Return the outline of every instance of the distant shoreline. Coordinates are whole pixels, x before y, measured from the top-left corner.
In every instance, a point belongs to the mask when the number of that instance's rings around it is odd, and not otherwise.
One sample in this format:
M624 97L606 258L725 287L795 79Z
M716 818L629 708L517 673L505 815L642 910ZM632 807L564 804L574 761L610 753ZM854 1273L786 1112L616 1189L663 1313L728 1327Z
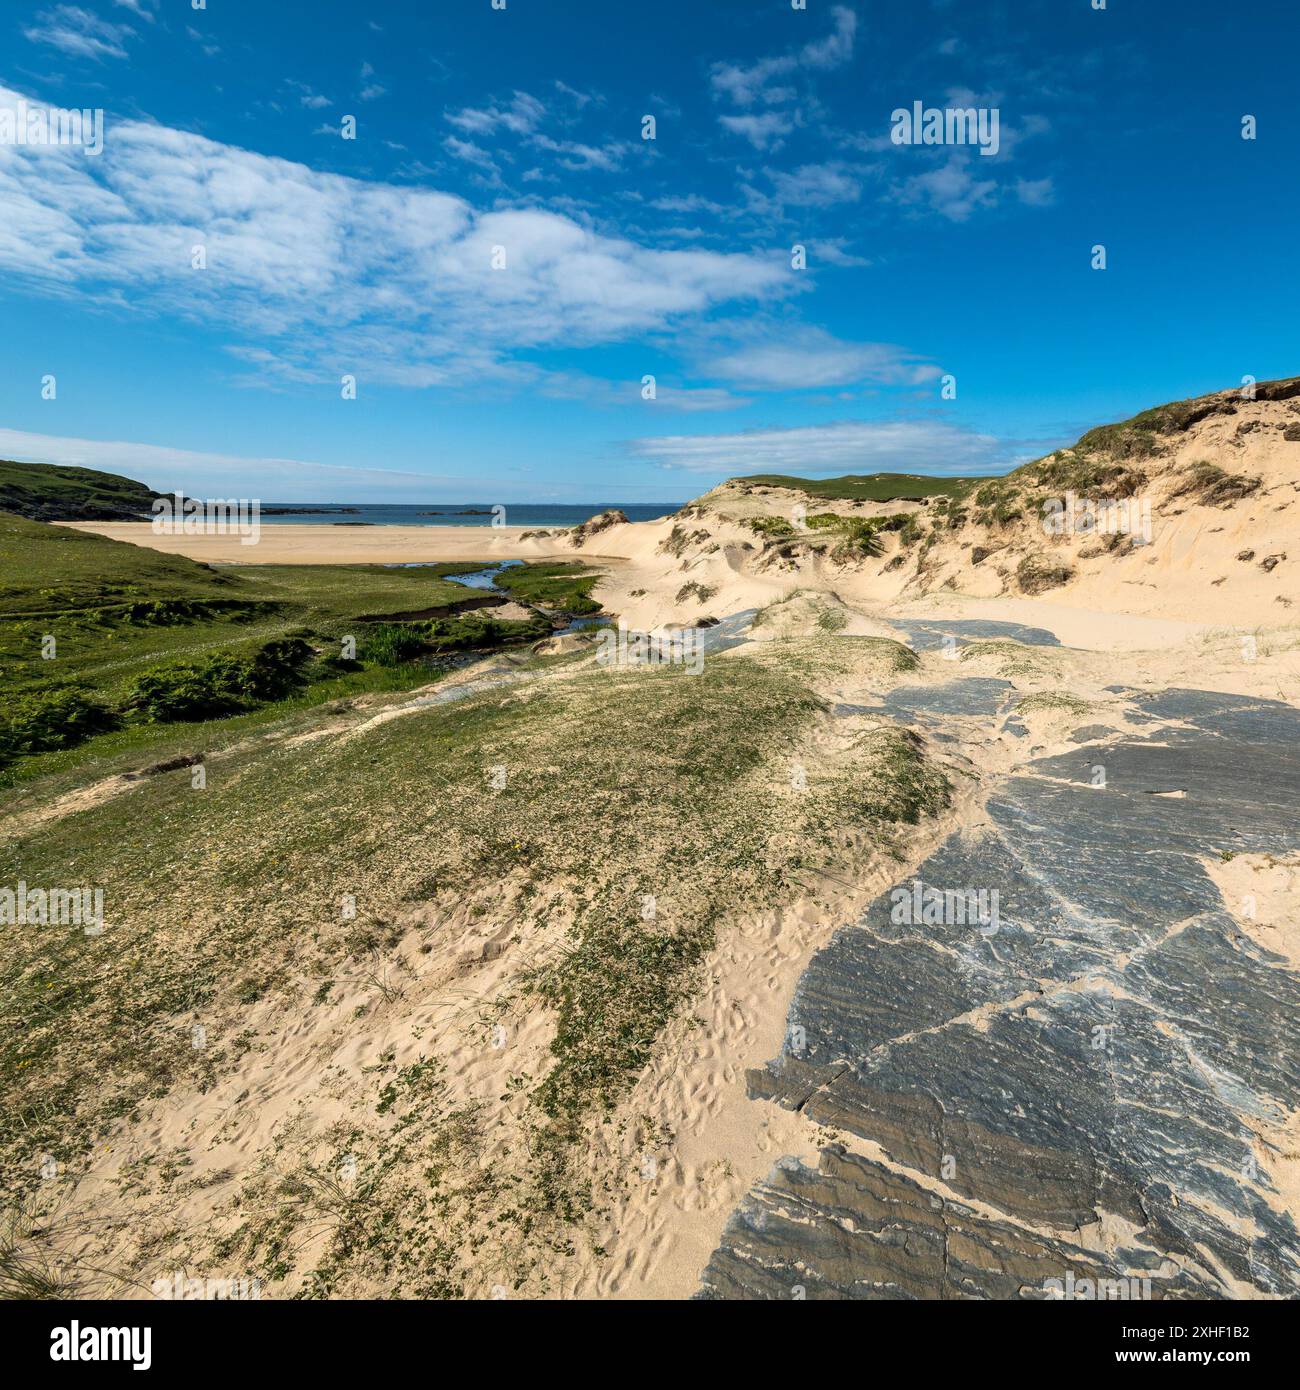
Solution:
M264 501L260 505L262 517L281 525L364 525L378 527L444 527L492 529L563 529L581 524L602 511L619 509L632 521L658 520L679 510L685 502L515 503L460 502L405 504L312 502L295 503Z
M591 543L591 552L575 550L567 528L524 526L406 524L340 525L319 519L313 524L262 523L257 544L243 545L239 534L156 534L149 522L71 522L69 527L171 554L178 554L207 563L252 565L267 564L398 564L469 560L491 562L507 558L617 560L617 556L604 555L599 536ZM552 528L554 535L538 534Z

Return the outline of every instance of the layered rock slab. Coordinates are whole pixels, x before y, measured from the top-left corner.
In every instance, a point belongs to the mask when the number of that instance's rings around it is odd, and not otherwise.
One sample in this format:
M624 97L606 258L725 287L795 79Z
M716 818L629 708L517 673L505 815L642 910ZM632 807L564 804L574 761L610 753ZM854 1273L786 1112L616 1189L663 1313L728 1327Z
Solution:
M994 791L988 830L951 837L917 872L922 890L998 893L994 920L915 921L916 887L884 895L813 960L797 988L783 1056L749 1077L750 1093L801 1111L812 1122L866 1142L824 1147L817 1169L783 1160L733 1216L704 1274L701 1297L1050 1297L1055 1280L1136 1280L1145 1297L1300 1296L1300 1238L1278 1190L1279 1153L1268 1138L1300 1104L1300 982L1284 961L1243 935L1204 868L1205 859L1243 851L1285 853L1300 845L1300 713L1281 703L1177 690L1134 698L1154 726L1145 736L1041 759Z

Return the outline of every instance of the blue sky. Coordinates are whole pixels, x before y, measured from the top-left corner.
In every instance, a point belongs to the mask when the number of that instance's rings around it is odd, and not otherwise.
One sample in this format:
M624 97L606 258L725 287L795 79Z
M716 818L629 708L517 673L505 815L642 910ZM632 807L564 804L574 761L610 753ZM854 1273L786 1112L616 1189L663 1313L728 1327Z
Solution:
M1210 0L1160 6L1131 0L897 4L762 0L612 5L607 0L393 3L120 0L3 4L0 8L0 103L105 109L104 152L0 145L0 456L91 464L196 493L288 500L682 500L741 472L997 471L1156 402L1298 371L1296 8L1280 0L1237 14ZM998 110L1000 149L893 144L890 113L917 103ZM1101 243L1108 268L1091 269L1091 247ZM1241 139L1244 115L1256 117L1257 139Z

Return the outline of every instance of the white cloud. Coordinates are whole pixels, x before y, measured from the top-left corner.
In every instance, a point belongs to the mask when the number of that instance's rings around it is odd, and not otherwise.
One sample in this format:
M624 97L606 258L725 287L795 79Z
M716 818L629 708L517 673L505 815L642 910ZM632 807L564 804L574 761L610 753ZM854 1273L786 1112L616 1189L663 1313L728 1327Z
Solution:
M576 108L581 110L594 101L598 104L603 103L604 98L599 95L575 89L559 79L555 79L554 84L556 89L571 100Z
M711 80L715 95L725 95L738 106L749 106L760 100L772 104L790 99L796 94L791 87L773 87L769 85L773 77L791 72L796 68L796 60L790 56L763 60L748 67L724 62L715 64L711 73Z
M777 149L781 145L792 124L791 118L783 113L769 112L764 114L723 115L719 118L722 125L734 133L745 136L757 150Z
M794 76L800 69L829 70L847 63L852 58L857 22L855 12L838 4L832 10L833 29L827 37L809 42L796 52L760 60L752 64L718 62L713 65L710 76L715 96L725 96L737 105L747 107L759 102L770 105L792 100L797 93L792 85L773 86L774 79Z
M865 384L892 385L919 385L940 375L940 368L890 344L845 342L817 328L800 327L785 330L768 338L739 346L711 358L704 364L707 374L749 389L796 390Z
M72 56L101 61L106 58L123 58L127 56L125 40L135 34L129 25L112 23L79 6L58 5L37 15L33 24L23 30L24 36L31 42L50 45Z
M1016 195L1020 202L1028 206L1048 206L1055 202L1055 191L1051 176L1038 180L1017 179L1015 187Z
M922 205L953 221L964 222L978 209L992 206L997 201L998 185L994 179L978 179L973 176L968 162L954 153L942 166L904 180L897 191L898 199L905 204Z
M449 135L444 142L444 148L454 157L468 163L479 166L494 176L499 175L498 167L495 161L487 151L472 141L464 141L453 135Z
M658 211L684 213L695 213L704 212L713 215L722 215L729 210L722 204L697 194L687 195L671 195L657 198L650 201L648 206Z
M682 388L660 384L657 389L657 396L653 404L659 408L687 412L705 412L743 408L751 403L748 399L736 396L724 388Z
M800 53L800 62L806 66L828 69L842 65L852 58L857 22L856 14L846 7L838 5L832 8L833 32L821 40L808 43Z
M845 237L815 239L810 244L811 264L822 263L843 268L857 268L869 266L873 262L868 258L862 257L849 250L849 243Z
M359 98L364 101L373 100L385 94L388 89L380 83L373 80L375 73L373 66L367 62L363 62L360 73L360 78L363 84L359 93Z
M478 135L490 134L501 127L519 135L529 134L538 127L546 112L541 102L524 92L516 91L508 107L466 108L447 114L447 120L462 131Z
M620 167L625 153L624 148L613 144L596 147L573 141L557 141L546 135L539 133L532 137L530 143L539 148L560 156L559 162L562 167L574 171L593 169L615 171Z
M946 476L964 476L998 470L1006 461L1006 448L998 439L947 423L920 420L888 422L847 421L782 429L760 429L727 434L665 436L633 440L628 447L635 456L666 468L728 476L778 471L803 476L884 471L917 472Z
M286 373L300 371L319 382L352 370L361 380L427 383L505 374L515 351L554 343L578 346L619 340L735 300L768 300L791 292L791 279L782 261L748 253L658 249L592 230L566 215L538 208L477 209L463 198L431 189L358 180L138 120L109 122L103 154L95 159L74 148L0 147L0 272L50 292L200 318L230 330L238 340L257 339ZM193 246L206 247L207 269L191 269ZM494 247L505 249L506 269L493 269ZM18 95L0 88L0 105L16 106Z
M155 16L153 9L159 0L112 0L116 6L127 9L139 17L151 23L154 22Z
M505 130L521 138L534 148L558 156L557 162L564 169L575 172L598 170L610 172L620 169L628 147L610 143L598 146L570 139L556 139L539 129L548 114L545 105L527 93L516 90L508 106L493 105L481 108L468 107L446 114L447 121L466 134L485 137ZM581 107L593 99L557 81L556 88Z
M186 25L187 36L194 42L200 45L205 55L210 57L215 56L221 51L219 46L208 41L206 36L200 31L191 25Z
M857 201L861 193L860 171L849 165L834 161L822 164L802 166L792 171L772 170L767 171L773 187L773 198L778 204L813 207L825 207L840 203Z

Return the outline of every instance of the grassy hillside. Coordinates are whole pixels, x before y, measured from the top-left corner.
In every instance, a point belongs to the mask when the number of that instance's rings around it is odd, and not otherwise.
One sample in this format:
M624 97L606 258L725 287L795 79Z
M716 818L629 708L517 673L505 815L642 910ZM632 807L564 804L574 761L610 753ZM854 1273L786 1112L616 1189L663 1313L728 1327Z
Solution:
M0 713L0 776L9 781L64 767L78 760L213 735L213 722L197 704L183 731L156 700L136 711L143 681L156 671L189 684L225 681L224 714L247 714L261 699L256 672L248 699L239 698L253 662L266 667L268 644L294 644L273 648L274 661L290 660L294 669L271 682L270 694L312 703L368 690L398 688L435 677L421 659L437 645L424 627L361 617L473 603L477 597L445 576L481 567L472 563L389 569L381 566L245 566L220 569L107 538L0 513L0 662L9 703ZM492 645L512 634L480 623L460 646ZM342 638L356 637L358 661L343 660ZM126 715L110 718L93 713L101 708ZM12 733L18 720L29 733Z
M826 479L807 479L788 475L770 474L749 475L732 480L735 484L776 487L802 492L810 496L830 500L867 500L885 502L899 500L915 500L935 496L958 496L987 479L982 476L966 478L951 478L891 473L879 473L866 475L848 475Z
M118 475L80 467L0 461L0 510L36 520L130 520L149 515L151 503L158 494L143 484Z

